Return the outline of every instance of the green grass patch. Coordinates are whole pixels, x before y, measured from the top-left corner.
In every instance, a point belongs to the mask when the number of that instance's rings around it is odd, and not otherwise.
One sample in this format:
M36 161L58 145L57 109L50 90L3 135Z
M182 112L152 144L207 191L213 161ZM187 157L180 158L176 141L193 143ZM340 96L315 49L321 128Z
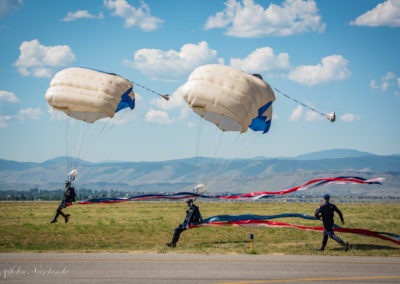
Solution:
M205 227L188 230L182 233L180 241L175 249L165 247L165 243L170 241L174 228L184 220L186 207L184 202L132 202L112 204L73 205L63 211L71 215L70 223L65 224L61 216L58 223L49 224L58 206L58 202L0 202L0 252L20 252L24 251L43 252L51 251L76 252L114 251L125 252L153 252L204 253L277 254L299 254L393 256L400 256L400 246L390 242L358 235L338 233L339 236L351 244L351 250L346 253L334 241L329 240L327 248L323 253L316 252L315 248L321 244L322 233L289 228L243 227ZM400 204L338 204L344 214L347 227L384 231L400 234ZM300 213L312 215L318 205L306 203L198 202L203 217L225 214L249 214L268 215L286 213ZM294 218L285 218L278 221L309 226L318 226L319 222ZM253 251L250 253L249 235L254 234Z

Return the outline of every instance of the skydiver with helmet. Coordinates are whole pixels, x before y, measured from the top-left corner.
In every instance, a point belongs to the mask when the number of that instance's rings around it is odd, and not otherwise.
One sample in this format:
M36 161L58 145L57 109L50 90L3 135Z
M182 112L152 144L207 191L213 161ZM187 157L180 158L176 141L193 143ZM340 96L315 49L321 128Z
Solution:
M324 226L323 239L321 247L317 248L317 250L322 251L324 250L327 243L329 237L337 242L342 245L346 252L349 248L349 243L345 242L336 235L333 230L334 222L334 211L339 215L342 224L344 224L344 219L342 214L340 210L333 204L329 202L330 198L330 194L326 194L323 196L324 204L320 205L318 209L316 210L315 215L316 218L319 219L322 217L323 224Z
M64 214L61 210L65 208L72 205L72 202L74 202L77 200L77 196L75 190L75 189L71 184L71 182L72 181L68 180L65 182L65 186L66 190L65 189L63 199L61 202L56 211L56 215L50 223L56 223L57 221L58 216L61 215L65 218L65 223L68 223L69 219L71 215L69 214Z
M176 247L176 243L178 242L180 235L182 232L189 228L190 224L195 223L202 221L202 217L198 206L195 205L193 199L188 199L186 202L187 206L189 207L187 211L186 212L186 216L184 222L176 227L173 234L172 241L166 244L167 246L172 247Z

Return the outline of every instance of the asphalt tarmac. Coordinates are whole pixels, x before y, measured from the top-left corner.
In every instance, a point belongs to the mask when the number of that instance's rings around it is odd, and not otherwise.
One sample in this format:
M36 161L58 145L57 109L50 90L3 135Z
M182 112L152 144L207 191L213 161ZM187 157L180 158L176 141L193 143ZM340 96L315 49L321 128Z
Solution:
M108 253L0 253L0 283L235 283L331 283L400 283L400 258L388 257L310 256L256 255L233 255L229 254L221 255L167 254Z

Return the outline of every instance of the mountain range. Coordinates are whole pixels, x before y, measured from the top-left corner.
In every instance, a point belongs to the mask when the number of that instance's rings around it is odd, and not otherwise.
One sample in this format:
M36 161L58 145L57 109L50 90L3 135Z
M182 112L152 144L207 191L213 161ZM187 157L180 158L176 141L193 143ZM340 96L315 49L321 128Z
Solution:
M19 162L0 159L0 190L28 190L32 188L49 189L57 189L62 188L68 170L75 168L79 170L75 183L76 187L98 190L102 189L111 190L147 192L168 192L186 190L191 190L197 183L206 183L211 192L233 192L231 193L262 191L263 190L276 191L300 185L312 179L341 176L359 176L367 178L382 177L387 180L380 186L376 185L330 185L328 190L342 195L361 194L359 195L400 196L400 155L383 156L349 149L333 149L291 157L274 158L262 157L229 160L218 158L197 157L165 161L151 162L124 162L120 161L90 162L74 158L59 157L39 163L33 162ZM315 190L316 195L326 188Z

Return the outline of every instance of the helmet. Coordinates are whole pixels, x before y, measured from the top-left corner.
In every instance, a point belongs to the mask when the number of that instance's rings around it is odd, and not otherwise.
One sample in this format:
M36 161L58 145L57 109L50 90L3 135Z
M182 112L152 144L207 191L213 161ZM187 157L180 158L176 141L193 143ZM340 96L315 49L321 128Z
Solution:
M193 204L193 199L188 199L186 202L188 205L189 206Z
M323 200L324 199L328 201L330 199L330 195L328 194L324 194L323 196Z
M263 77L259 74L252 74L253 76L258 78L262 80L263 80Z
M65 187L68 188L71 186L71 182L70 181L66 181L65 183Z

